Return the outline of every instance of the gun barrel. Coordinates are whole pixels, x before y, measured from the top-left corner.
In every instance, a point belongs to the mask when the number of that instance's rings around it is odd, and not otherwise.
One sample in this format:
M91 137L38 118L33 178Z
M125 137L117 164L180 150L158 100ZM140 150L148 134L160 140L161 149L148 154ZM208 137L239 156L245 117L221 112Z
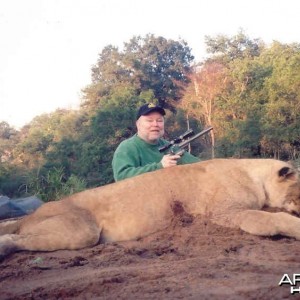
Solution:
M197 138L211 131L213 128L214 127L210 126L206 128L202 131L197 134L196 134L190 138L178 144L178 147L183 148L189 144L191 142Z

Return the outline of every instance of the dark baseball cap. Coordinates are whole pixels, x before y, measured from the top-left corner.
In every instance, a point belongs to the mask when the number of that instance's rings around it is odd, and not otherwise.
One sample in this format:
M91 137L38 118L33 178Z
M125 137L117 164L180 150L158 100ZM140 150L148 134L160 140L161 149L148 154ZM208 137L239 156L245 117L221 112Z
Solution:
M148 103L140 107L137 114L137 119L138 119L142 116L144 116L154 111L156 111L160 113L160 114L164 116L166 114L164 109L163 108L152 103Z

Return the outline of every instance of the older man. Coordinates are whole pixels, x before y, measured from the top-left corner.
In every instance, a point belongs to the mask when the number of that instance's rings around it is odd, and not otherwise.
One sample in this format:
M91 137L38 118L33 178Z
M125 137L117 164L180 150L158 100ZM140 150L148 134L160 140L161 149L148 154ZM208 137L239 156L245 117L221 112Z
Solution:
M166 155L158 151L160 147L168 143L166 140L162 139L164 132L164 121L165 109L151 103L143 105L139 109L137 115L136 128L137 126L137 134L130 138L120 143L114 154L112 163L114 178L117 181L144 173L149 172L163 168L171 167L180 164L194 163L200 161L198 158L186 152L182 156L166 154Z

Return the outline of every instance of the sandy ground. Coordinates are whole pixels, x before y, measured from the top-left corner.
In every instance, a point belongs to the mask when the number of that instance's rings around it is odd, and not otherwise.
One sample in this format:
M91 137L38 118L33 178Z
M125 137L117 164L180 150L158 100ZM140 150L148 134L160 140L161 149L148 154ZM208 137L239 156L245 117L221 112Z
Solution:
M194 218L183 213L176 216L168 228L137 241L125 242L101 245L92 248L75 251L37 252L21 252L13 254L0 263L0 299L227 299L299 299L299 294L291 295L289 285L278 286L279 282L284 274L292 275L300 272L300 242L293 239L278 236L271 238L253 236L240 231L229 229L212 224L203 217Z

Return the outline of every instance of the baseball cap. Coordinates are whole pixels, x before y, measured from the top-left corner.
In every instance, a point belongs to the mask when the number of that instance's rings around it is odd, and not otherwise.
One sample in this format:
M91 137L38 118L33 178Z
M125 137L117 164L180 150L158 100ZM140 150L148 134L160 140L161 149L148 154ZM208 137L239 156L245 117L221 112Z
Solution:
M154 111L156 111L160 113L160 114L164 116L166 114L164 109L162 107L158 106L153 103L149 103L140 107L137 114L137 119L138 119L142 116L144 116Z

